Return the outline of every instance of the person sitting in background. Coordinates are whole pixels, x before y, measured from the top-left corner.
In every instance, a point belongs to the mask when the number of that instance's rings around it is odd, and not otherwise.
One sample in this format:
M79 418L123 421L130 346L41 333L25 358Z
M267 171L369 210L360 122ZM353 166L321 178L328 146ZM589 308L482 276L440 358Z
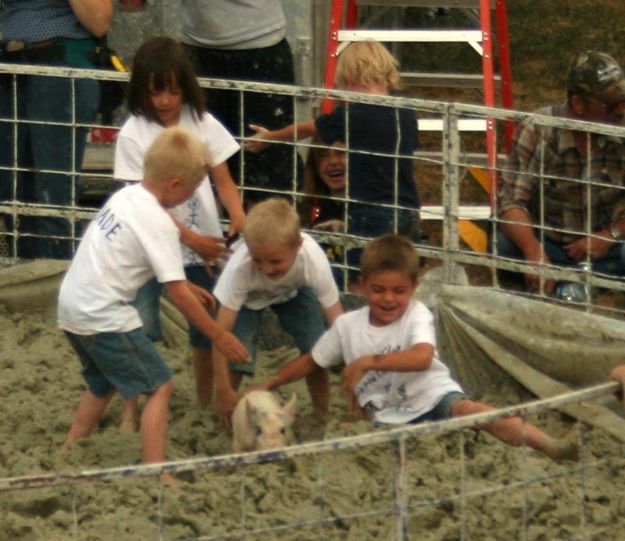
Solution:
M330 147L314 146L310 148L305 165L302 187L303 196L299 200L299 212L303 227L313 229L318 231L345 232L345 202L334 198L344 199L346 182L346 153L343 145L338 143ZM340 264L344 262L343 247L338 244L320 243L331 263ZM342 290L343 274L339 268L332 266L333 274L338 285ZM324 145L317 138L312 145Z
M538 265L552 264L570 267L589 260L594 272L625 276L625 169L625 144L622 139L567 129L538 126L529 119L519 125L514 138L514 146L503 168L498 198L498 227L495 240L497 255L526 261ZM586 121L622 125L625 111L625 79L621 67L609 54L596 51L583 51L574 58L567 75L567 100L565 104L538 109L536 113ZM524 278L530 289L539 289L540 276L528 272ZM554 280L545 280L544 293L554 292ZM587 185L582 180L595 181L589 194Z

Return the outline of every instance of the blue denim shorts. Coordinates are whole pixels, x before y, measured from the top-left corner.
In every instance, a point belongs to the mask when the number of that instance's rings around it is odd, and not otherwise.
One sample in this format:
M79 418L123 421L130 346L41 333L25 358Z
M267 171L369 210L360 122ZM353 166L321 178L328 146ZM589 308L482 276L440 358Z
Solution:
M286 302L272 305L268 307L275 312L281 325L286 332L293 337L295 343L301 354L310 352L315 343L325 330L325 322L322 309L313 290L308 287L301 287L294 298ZM234 335L243 343L250 353L251 362L245 363L230 363L229 367L231 371L253 375L255 370L255 364L257 340L261 317L263 310L252 310L242 307L238 314L233 330Z
M415 424L427 421L438 421L448 419L452 417L453 409L458 402L466 398L464 393L456 391L451 391L442 397L432 410L410 421L409 424Z
M212 293L216 282L216 278L209 275L204 266L190 266L185 268L185 273L188 280L194 284L199 286L207 290ZM211 342L209 338L192 325L189 325L189 339L190 345L194 348L211 348Z
M129 399L139 394L151 394L161 385L171 379L173 373L142 329L137 329L126 333L100 333L92 335L77 335L69 332L65 332L67 338L79 357L82 367L82 375L91 392L98 397L105 397L116 388L124 399Z

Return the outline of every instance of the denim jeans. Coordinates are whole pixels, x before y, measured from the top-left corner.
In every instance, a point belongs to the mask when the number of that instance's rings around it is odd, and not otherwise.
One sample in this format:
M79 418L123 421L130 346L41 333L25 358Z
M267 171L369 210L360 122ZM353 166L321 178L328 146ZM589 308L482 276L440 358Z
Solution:
M597 273L620 276L625 276L625 243L617 243L603 257L592 260L592 270ZM552 264L559 266L568 267L578 266L578 262L569 257L563 245L555 242L545 237L544 242L544 248ZM496 233L496 241L497 255L505 258L524 260L522 252L503 232L498 229Z
M97 81L43 76L18 76L14 94L14 77L3 74L0 78L0 166L26 168L30 171L15 172L0 168L0 199L21 201L47 205L70 206L75 202L77 174L73 175L72 170L79 172L82 166L88 128L42 124L38 122L31 124L17 124L17 145L14 150L15 136L14 125L1 119L13 118L16 113L18 120L54 122L73 122L72 98L75 94L75 122L89 124L94 121L99 101L99 87ZM70 223L62 218L34 216L20 216L17 225L8 219L8 229L18 227L19 232L38 236L19 238L17 256L25 258L71 258L73 251L73 242L69 237L80 232L72 232ZM64 172L47 172L43 170L56 170ZM65 239L53 239L55 235Z

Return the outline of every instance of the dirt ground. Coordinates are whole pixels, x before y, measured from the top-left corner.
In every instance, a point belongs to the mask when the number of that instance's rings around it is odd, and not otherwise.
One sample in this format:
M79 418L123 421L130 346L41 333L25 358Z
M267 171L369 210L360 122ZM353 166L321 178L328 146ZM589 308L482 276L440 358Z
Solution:
M78 531L78 539L99 540L192 539L203 536L225 536L240 529L285 528L266 533L251 533L244 539L325 540L389 540L395 533L393 478L396 459L393 445L388 444L319 456L219 471L202 470L180 475L180 483L161 492L156 480L136 478L0 493L0 539L63 541ZM409 504L409 529L413 539L447 541L460 539L501 540L524 538L532 540L575 539L621 540L625 520L625 497L622 490L625 479L623 445L597 430L582 430L583 460L580 464L556 464L528 449L508 447L486 434L465 433L421 436L408 441L406 490ZM0 426L0 478L70 470L75 471L136 464L141 458L139 435L123 433L117 427L121 401L114 400L96 433L65 454L58 452L83 389L78 361L56 325L52 309L13 313L0 308L0 400L3 414ZM194 387L188 347L173 344L161 349L175 371L174 394L171 405L168 455L172 460L229 453L231 438L217 427L210 412L197 412L194 402ZM338 385L338 375L333 375L331 415L326 424L313 416L305 386L297 384L283 388L285 397L295 390L299 398L295 432L300 443L371 431L371 425L348 416ZM259 377L273 371L290 349L276 329L264 335ZM554 412L529 419L558 436L575 429L571 421ZM516 403L521 397L493 397L494 404ZM462 487L472 496L460 498Z

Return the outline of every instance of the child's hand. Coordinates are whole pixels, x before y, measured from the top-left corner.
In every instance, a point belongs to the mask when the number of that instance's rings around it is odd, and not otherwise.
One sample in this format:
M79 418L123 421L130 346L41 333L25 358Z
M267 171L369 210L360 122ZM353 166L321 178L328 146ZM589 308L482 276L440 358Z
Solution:
M315 230L333 232L345 232L345 222L341 220L335 219L331 219L314 225L313 228Z
M625 365L619 365L612 370L610 374L610 379L617 381L621 384L621 389L616 394L617 398L622 401L622 406L625 413Z
M192 292L201 303L206 306L209 312L213 312L217 306L216 301L213 295L205 289L191 282L187 282Z
M239 363L246 363L249 359L249 353L243 344L230 332L222 331L217 337L212 340L213 343L230 362Z
M348 408L348 412L353 415L359 419L366 419L367 417L363 408L359 404L357 400L356 395L352 392L347 392L346 395L347 404Z
M367 363L371 356L364 356L345 366L342 375L342 384L343 392L346 394L354 393L355 389L368 370Z
M269 380L262 382L250 386L245 389L244 393L247 394L253 391L270 391L271 389L271 382L272 381Z
M243 145L244 149L254 152L260 151L268 147L270 144L262 139L266 139L269 132L266 128L258 125L250 124L249 126L255 133L250 140L245 141Z
M198 235L191 247L202 259L206 264L212 264L217 262L232 252L226 245L223 238L204 235Z

